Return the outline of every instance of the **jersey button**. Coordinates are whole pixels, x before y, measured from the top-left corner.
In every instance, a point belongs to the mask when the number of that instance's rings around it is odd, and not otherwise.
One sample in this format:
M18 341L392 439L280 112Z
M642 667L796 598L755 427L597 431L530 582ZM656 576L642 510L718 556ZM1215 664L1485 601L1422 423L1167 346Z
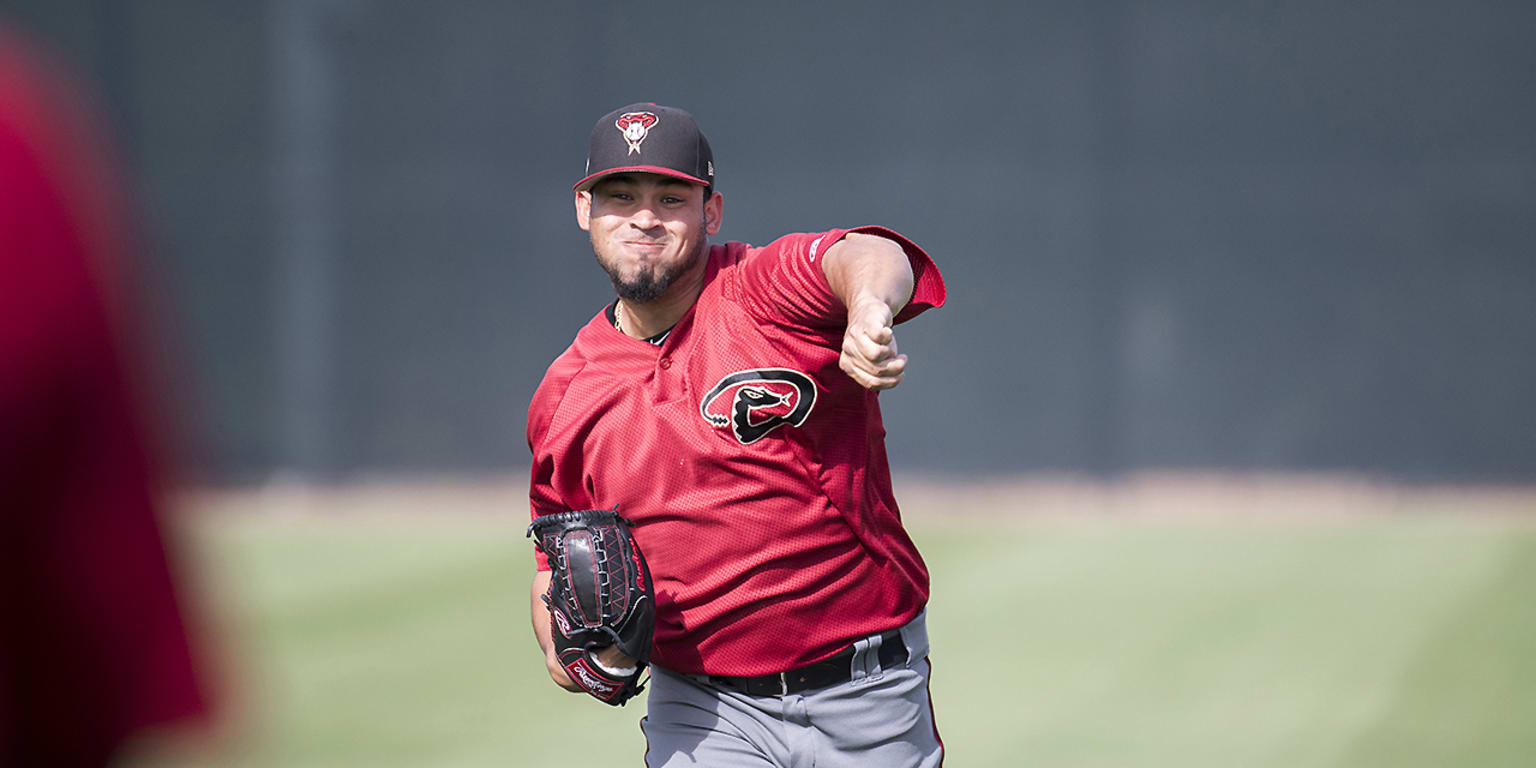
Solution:
M670 358L665 357L660 360L659 364L662 369L670 369L672 362Z

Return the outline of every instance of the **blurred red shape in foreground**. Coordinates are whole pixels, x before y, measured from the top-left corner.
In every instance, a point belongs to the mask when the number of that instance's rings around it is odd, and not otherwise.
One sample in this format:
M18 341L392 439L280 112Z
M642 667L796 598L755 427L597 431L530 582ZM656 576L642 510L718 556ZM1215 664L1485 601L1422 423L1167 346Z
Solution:
M150 403L139 389L144 371L129 342L134 324L123 280L130 271L131 235L120 184L78 92L46 70L48 60L16 37L0 29L0 765L97 765L107 763L126 741L149 726L205 717L208 710L160 528L162 470Z

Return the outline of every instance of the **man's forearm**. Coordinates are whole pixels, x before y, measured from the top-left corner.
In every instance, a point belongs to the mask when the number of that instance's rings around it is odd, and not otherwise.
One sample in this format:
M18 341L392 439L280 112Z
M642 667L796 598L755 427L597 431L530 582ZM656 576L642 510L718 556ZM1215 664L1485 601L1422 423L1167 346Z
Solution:
M546 659L547 670L554 682L569 691L579 691L582 689L572 681L557 661L552 635L550 613L541 596L548 592L551 575L551 571L536 571L532 582L530 594L530 613L533 630L537 641Z
M851 233L827 250L822 267L831 288L847 309L847 320L839 363L840 368L859 385L870 390L886 390L901 384L908 359L898 352L893 328L896 316L911 300L915 279L910 262L901 246L891 240L874 235Z

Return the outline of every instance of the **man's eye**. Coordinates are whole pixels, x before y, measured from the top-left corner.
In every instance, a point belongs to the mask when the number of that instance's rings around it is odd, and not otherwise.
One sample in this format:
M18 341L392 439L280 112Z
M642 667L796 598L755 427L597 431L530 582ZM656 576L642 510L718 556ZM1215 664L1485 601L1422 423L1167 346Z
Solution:
M630 200L631 196L627 193L619 192L615 192L610 195L611 198L621 200Z
M681 198L673 196L668 196L663 198L663 203L670 205L675 205L684 202Z

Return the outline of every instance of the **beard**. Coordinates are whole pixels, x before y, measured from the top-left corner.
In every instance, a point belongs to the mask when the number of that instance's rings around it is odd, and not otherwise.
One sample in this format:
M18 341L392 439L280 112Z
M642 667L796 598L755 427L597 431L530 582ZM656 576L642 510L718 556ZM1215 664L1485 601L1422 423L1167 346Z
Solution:
M687 259L667 266L647 265L632 279L626 280L620 275L616 266L605 259L594 249L598 261L608 275L618 296L630 303L643 304L658 299L681 276L697 265L708 247L707 241L701 241Z

